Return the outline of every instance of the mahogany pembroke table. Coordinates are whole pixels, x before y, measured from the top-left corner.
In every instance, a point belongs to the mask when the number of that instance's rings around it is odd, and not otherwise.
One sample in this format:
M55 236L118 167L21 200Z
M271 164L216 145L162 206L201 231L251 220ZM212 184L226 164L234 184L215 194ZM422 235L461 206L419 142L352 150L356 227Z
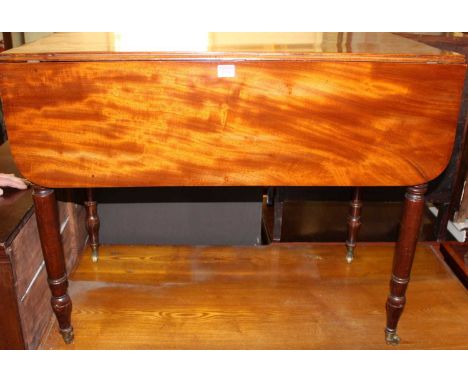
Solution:
M404 306L428 181L437 177L447 165L452 150L466 65L462 55L433 48L402 37L382 33L193 33L181 36L133 35L110 33L58 33L0 54L0 90L6 126L14 159L23 176L33 183L36 214L54 309L65 343L74 340L71 322L72 303L67 291L67 282L54 193L55 188L88 188L88 222L91 244L97 257L99 221L92 193L92 188L179 186L407 186L399 239L396 248L387 303L386 341L392 345L400 342L395 330Z

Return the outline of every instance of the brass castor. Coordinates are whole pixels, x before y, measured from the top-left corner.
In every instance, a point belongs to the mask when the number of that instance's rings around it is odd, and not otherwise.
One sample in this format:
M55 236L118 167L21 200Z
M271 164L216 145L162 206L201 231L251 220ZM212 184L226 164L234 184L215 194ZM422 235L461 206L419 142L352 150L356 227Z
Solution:
M385 338L386 342L388 345L392 345L394 346L399 344L400 342L400 338L396 333L396 331L394 331L386 329L385 334Z
M96 248L92 248L92 253L91 258L94 263L98 262L99 256L98 247L94 247Z
M354 247L348 246L347 247L346 260L349 265L353 260L354 256Z
M71 327L67 329L60 329L63 339L66 344L70 344L73 342L74 338L74 334L73 327Z

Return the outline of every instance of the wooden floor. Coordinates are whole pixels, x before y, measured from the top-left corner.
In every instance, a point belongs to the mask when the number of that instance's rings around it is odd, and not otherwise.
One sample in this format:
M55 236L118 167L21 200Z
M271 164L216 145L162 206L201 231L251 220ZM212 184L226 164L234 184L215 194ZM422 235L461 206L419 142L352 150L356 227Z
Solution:
M360 245L354 262L349 265L345 262L343 245L292 244L286 243L260 247L212 247L102 246L100 262L94 265L87 250L71 279L70 292L74 304L73 319L75 342L71 345L64 345L54 322L42 345L44 349L393 349L384 343L385 307L394 245ZM408 302L398 330L402 340L399 349L468 349L468 293L444 263L431 245L421 243L418 247L408 294Z

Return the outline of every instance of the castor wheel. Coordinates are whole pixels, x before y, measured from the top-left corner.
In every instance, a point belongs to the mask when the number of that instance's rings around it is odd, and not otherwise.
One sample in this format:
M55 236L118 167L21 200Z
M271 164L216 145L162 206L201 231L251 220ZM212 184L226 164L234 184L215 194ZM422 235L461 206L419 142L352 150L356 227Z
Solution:
M396 331L392 331L386 330L385 333L385 338L386 342L388 345L392 345L394 346L399 344L400 342L400 338L396 333Z

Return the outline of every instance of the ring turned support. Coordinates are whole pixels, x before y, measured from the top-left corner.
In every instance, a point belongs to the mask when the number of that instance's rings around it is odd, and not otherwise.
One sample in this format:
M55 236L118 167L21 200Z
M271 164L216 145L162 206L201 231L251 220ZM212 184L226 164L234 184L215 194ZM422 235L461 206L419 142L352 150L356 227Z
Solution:
M92 188L88 188L86 191L86 195L87 197L85 202L86 210L86 224L88 232L89 238L89 242L92 252L92 261L97 262L99 258L99 236L100 220L97 211L97 203L94 197L94 193Z
M393 345L399 344L400 339L396 332L398 323L406 302L405 294L408 285L420 228L424 206L424 195L427 190L427 184L414 186L408 187L405 197L404 209L400 227L399 236L394 256L391 280L390 281L390 293L388 297L386 305L387 317L387 325L385 331L385 338L387 343Z
M64 341L68 344L72 342L74 337L73 329L71 322L72 301L67 293L68 283L65 261L60 233L60 226L57 205L55 197L54 190L45 188L38 186L34 186L33 193L33 197L38 228L44 260L48 277L48 282L52 295L51 302L52 308L57 318Z
M361 194L361 187L354 187L353 192L353 197L350 203L349 209L348 222L348 234L346 242L346 259L348 263L351 263L354 257L354 255L358 233L361 225L361 211L362 207Z

